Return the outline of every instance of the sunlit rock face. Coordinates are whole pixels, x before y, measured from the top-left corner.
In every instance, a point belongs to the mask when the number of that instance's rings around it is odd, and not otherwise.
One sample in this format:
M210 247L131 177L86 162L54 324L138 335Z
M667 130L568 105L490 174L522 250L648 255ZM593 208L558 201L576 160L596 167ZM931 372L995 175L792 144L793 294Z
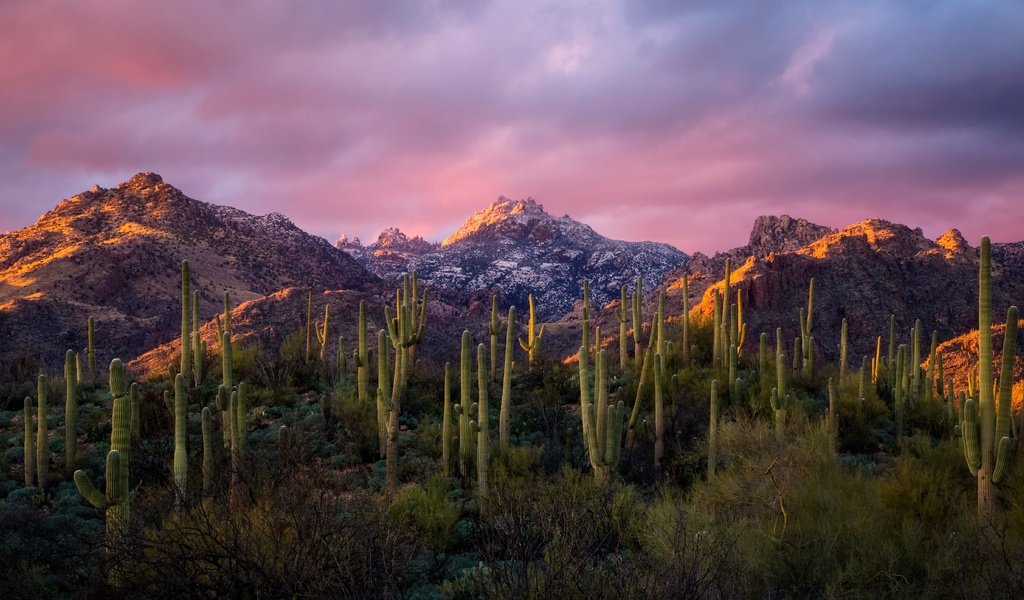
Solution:
M0 353L27 352L46 361L62 359L65 350L84 347L86 317L95 316L100 359L116 354L126 359L171 338L180 330L180 260L191 262L193 289L201 290L200 314L207 319L222 307L224 291L230 292L234 303L252 299L292 286L338 289L360 289L378 280L349 257L320 238L304 233L281 214L255 216L230 207L218 206L191 199L153 173L141 173L110 189L98 187L64 200L29 227L0 237Z
M681 265L687 259L684 253L666 244L647 242L627 242L608 239L586 225L567 216L555 217L545 212L543 206L532 199L516 200L500 197L488 207L472 216L438 246L432 246L418 238L409 239L395 230L385 230L375 244L355 251L351 244L345 248L375 272L387 278L415 269L423 282L432 287L484 292L492 290L502 296L503 304L513 303L525 310L529 294L535 294L540 319L557 320L570 312L580 296L583 280L590 279L592 305L602 306L619 295L620 285L632 286L639 275L653 287L660 283L666 272Z
M784 347L791 349L793 338L799 335L798 317L800 308L806 305L809 280L815 278L813 331L816 350L823 359L837 360L841 319L848 319L851 366L859 366L861 356L874 355L877 336L883 336L883 349L888 348L890 314L897 317L897 344L910 343L909 330L917 319L922 319L926 347L934 329L944 341L977 327L977 285L978 253L954 228L933 241L924 236L920 229L873 218L836 230L787 217L758 217L751 235L751 244L709 257L696 253L684 268L668 275L666 287L672 305L681 304L681 276L688 274L692 318L711 318L713 307L712 288L722 291L725 259L732 259L732 304L739 292L748 326L747 350L755 351L760 332L769 333L773 345L776 327L782 327ZM1024 295L1024 243L993 244L993 299L994 321Z

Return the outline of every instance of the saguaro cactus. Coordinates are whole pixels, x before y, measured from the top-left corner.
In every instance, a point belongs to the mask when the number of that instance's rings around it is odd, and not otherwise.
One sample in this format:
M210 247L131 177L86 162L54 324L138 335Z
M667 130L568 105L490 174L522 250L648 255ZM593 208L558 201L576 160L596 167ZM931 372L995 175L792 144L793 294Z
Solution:
M32 419L34 401L30 397L26 397L24 401L24 410L23 414L24 424L24 438L23 442L24 456L24 464L25 486L31 487L35 484L36 464L34 425Z
M662 355L655 354L654 359L654 386L655 432L654 461L656 470L660 471L663 466L662 462L664 458L664 404L663 391L664 363Z
M129 495L130 429L130 411L126 371L120 359L114 359L109 368L109 382L113 403L111 449L108 453L106 464L106 494L99 492L91 482L83 470L75 470L74 481L81 495L94 507L106 509L106 529L109 546L115 547L119 544L128 525L130 516Z
M581 422L584 440L592 468L597 479L606 481L614 473L619 460L624 411L624 403L620 401L610 406L608 401L607 378L607 358L605 350L601 350L596 355L595 370L594 403L589 403L589 397L581 393ZM587 368L581 361L580 366L580 380L588 378Z
M529 315L527 335L527 339L525 342L519 337L519 343L524 352L528 354L528 364L532 368L536 365L540 358L540 348L544 332L544 325L540 326L539 331L536 326L535 301L531 293L528 298Z
M366 309L366 302L362 299L359 304L358 322L357 329L357 350L356 361L357 375L357 386L359 402L364 407L369 400L369 372L370 368L369 361L368 339Z
M680 317L680 323L682 339L681 341L682 345L682 360L684 367L690 367L691 356L690 351L689 326L689 316L690 308L689 303L688 280L688 275L684 274L682 278L682 311Z
M502 392L499 417L499 444L502 449L507 449L510 443L511 399L511 378L514 367L513 356L515 340L514 326L516 317L516 311L513 305L509 310L506 331L505 351L503 369Z
M187 441L188 398L184 376L178 373L174 382L174 438L173 471L174 482L179 495L183 497L187 491L188 458Z
M489 375L491 381L496 381L497 377L498 336L500 332L498 313L498 302L497 295L492 295L491 317L489 325L490 343L490 368Z
M715 476L717 461L717 449L719 405L718 390L718 380L713 380L711 385L710 408L710 419L708 437L708 477L709 479Z
M620 300L619 307L615 310L615 314L619 327L619 366L620 370L624 371L629 360L627 343L628 323L627 295L625 286L621 286L620 291Z
M489 494L488 477L490 455L489 448L488 398L486 374L485 349L483 344L478 344L477 349L477 374L478 390L477 419L472 428L477 432L477 498L480 503L485 502Z
M473 442L471 436L472 431L471 420L472 352L472 339L469 331L465 330L462 335L461 342L460 365L460 404L456 409L459 415L459 442L460 474L464 477L469 477L473 456Z
M182 305L181 328L181 359L179 372L184 375L187 381L191 381L192 356L191 337L191 304L190 275L189 264L187 260L182 260L181 265L182 289L181 287Z
M847 343L848 329L847 320L844 318L841 325L840 346L839 380L841 383L845 380L847 361Z
M37 485L41 490L45 490L48 481L49 465L47 414L47 381L45 375L40 374L37 379L37 398L38 402L37 417L36 450Z
M642 317L643 281L642 277L638 277L636 281L636 289L631 299L631 308L634 344L634 359L637 364L641 364L643 360L643 348L641 342L642 324L643 326Z
M77 399L77 385L78 381L77 354L71 350L67 350L65 358L65 365L64 369L66 388L65 417L65 475L71 475L77 467L77 452L78 448L77 431L78 404Z
M451 471L451 454L453 433L451 420L452 418L452 412L450 378L450 363L446 362L444 366L442 429L442 472L446 477L450 475Z
M231 333L226 327L222 334L221 342L222 354L222 384L230 396L233 384L233 358ZM224 444L225 448L229 448L231 444L231 438L232 420L229 408L225 406L222 409L222 420L224 431Z
M329 304L325 304L324 311L324 318L322 324L320 322L313 327L316 334L319 345L319 357L322 363L326 364L327 350L329 335Z
M209 407L203 407L201 415L201 420L203 447L203 493L208 494L212 491L214 472L214 463L212 442L213 430L211 412Z
M1012 384L1012 368L1019 309L1011 306L1008 312L1004 343L999 407L997 412L993 396L993 378L991 324L991 246L988 236L981 239L979 269L979 349L978 402L967 398L963 411L964 421L961 426L966 461L972 475L976 476L978 481L978 518L984 522L991 522L994 517L994 502L992 485L1000 483L1009 466L1012 443L1010 437L1011 413L1009 388Z
M813 311L814 289L814 278L812 277L809 282L807 306L805 310L802 309L800 315L801 337L801 345L804 377L810 379L813 375L813 344L812 331Z

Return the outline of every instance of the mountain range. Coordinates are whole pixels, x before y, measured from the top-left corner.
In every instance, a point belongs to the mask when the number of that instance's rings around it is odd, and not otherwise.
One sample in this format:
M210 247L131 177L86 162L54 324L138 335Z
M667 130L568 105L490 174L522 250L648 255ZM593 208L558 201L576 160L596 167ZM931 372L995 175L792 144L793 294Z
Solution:
M153 173L141 173L110 189L97 187L62 201L30 227L0 236L0 359L28 355L43 364L55 364L67 349L84 347L86 317L96 317L99 358L144 356L134 364L142 371L166 367L180 324L180 260L191 262L193 287L201 292L200 315L207 320L222 309L223 292L230 292L238 335L278 341L303 325L306 293L313 290L317 312L328 304L338 332L351 339L358 299L368 301L374 328L402 273L415 270L432 295L429 311L432 335L450 337L454 353L458 331L468 327L483 342L491 293L499 296L502 310L514 303L525 323L527 296L535 294L540 319L550 323L545 346L550 355L568 356L578 343L582 279L591 279L592 318L607 334L618 331L614 315L621 285L632 291L637 275L645 279L644 313L649 320L660 292L666 292L671 319L679 319L683 275L688 278L692 318L699 320L711 316L711 288L721 289L726 258L732 263L732 287L741 294L748 328L747 351L755 352L758 333L782 327L785 340L798 335L797 310L806 303L808 281L815 279L814 336L819 356L835 360L841 319L848 319L852 366L874 351L876 335L887 345L889 315L896 315L900 342L905 343L914 320L920 318L927 335L935 329L951 353L962 352L977 321L977 251L954 229L931 241L918 229L873 218L836 230L784 215L757 217L748 244L710 256L685 253L664 243L612 241L568 216L552 217L537 201L499 198L438 244L409 237L393 226L368 245L343 237L335 244L305 233L280 214L260 216L191 199ZM994 321L1000 322L1007 306L1024 298L1024 243L993 244ZM203 333L213 339L213 323L207 323ZM437 361L452 357L438 352Z

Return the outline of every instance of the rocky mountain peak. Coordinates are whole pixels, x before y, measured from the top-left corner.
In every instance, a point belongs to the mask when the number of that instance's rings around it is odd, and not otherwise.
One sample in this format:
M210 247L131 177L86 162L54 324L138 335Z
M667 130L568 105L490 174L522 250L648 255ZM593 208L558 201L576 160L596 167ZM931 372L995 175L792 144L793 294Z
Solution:
M155 186L164 182L162 178L159 174L149 172L140 172L132 177L128 180L116 186L117 189L140 189Z
M959 230L952 228L943 234L936 240L936 244L946 250L948 257L966 254L971 248L964 238Z
M751 255L762 257L772 253L778 253L790 251L803 247L834 231L830 228L812 223L802 218L793 218L788 215L775 216L769 215L756 217L749 239L749 251Z
M442 241L441 246L446 247L476 236L496 236L527 237L538 224L553 224L557 221L565 221L588 229L590 228L565 217L557 219L546 213L542 205L532 198L512 200L504 196L500 197L482 211L478 211L463 224L459 229Z

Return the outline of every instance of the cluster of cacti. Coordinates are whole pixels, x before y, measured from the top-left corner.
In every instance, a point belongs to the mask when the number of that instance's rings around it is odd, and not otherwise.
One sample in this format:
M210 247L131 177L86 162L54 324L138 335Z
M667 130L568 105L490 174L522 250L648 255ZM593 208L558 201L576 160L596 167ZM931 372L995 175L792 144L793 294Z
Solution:
M588 456L596 478L603 480L610 478L615 471L619 460L624 412L624 405L622 401L610 404L608 398L608 372L606 350L600 350L596 353L594 387L594 403L589 401L589 370L587 362L580 360L579 373L581 384L581 425ZM585 353L581 345L581 356Z
M994 502L992 485L1000 483L1008 469L1011 458L1011 407L1012 369L1017 334L1018 310L1014 305L1008 310L1003 349L998 408L993 393L993 379L991 317L991 245L988 237L983 237L980 246L979 277L979 342L978 401L968 397L962 411L964 419L961 425L965 458L971 473L978 480L978 518L990 523L994 515Z
M781 332L779 329L777 338L776 359L776 386L772 389L770 397L770 405L773 412L776 435L781 441L785 436L785 427L787 414L790 403L786 382L786 354L782 351Z
M665 376L664 369L664 360L662 354L655 354L654 359L654 409L655 431L654 454L654 462L656 470L663 468L664 450L665 446L664 435L664 385L663 381Z
M535 299L531 293L528 298L529 316L527 334L527 340L525 341L519 338L519 343L524 352L528 354L528 363L531 369L537 365L540 359L541 344L544 334L544 327L542 324L538 330L535 312Z
M415 273L410 277L407 273L404 277L403 287L395 292L395 313L391 313L390 307L385 306L385 321L388 327L387 335L395 354L395 364L389 397L385 392L388 356L383 330L379 331L378 339L379 353L378 420L384 423L386 438L387 481L388 491L393 492L397 486L398 430L398 419L402 399L408 379L408 371L415 362L415 349L422 339L425 327L428 302L427 290L423 291L422 298L418 297L418 280Z
M111 448L107 455L105 476L106 488L104 494L98 491L83 470L75 470L74 481L81 495L92 505L106 510L106 528L109 548L117 547L128 525L130 517L130 502L129 469L131 449L130 410L126 370L120 359L114 359L109 366L109 388L113 400L112 421Z

